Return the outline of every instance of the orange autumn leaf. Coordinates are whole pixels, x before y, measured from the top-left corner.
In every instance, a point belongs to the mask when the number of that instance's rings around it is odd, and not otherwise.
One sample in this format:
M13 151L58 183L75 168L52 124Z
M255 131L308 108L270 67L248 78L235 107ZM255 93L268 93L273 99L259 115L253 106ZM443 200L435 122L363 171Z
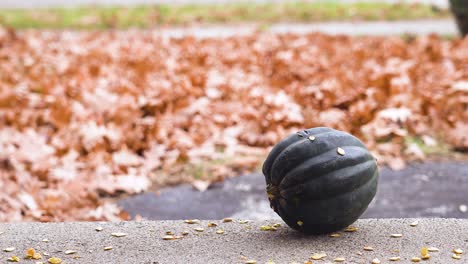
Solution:
M445 40L435 36L418 37L410 41L397 37L363 37L258 33L221 39L162 38L157 31L91 32L25 30L18 34L3 34L8 30L0 28L0 185L4 191L0 194L0 221L38 220L43 221L88 220L113 220L129 217L114 204L103 200L102 196L124 192L130 194L145 191L153 184L160 186L193 181L196 173L204 185L231 176L256 170L270 148L289 133L313 126L328 126L346 131L360 137L382 163L400 170L408 159L425 159L420 148L404 141L408 137L420 138L432 146L441 140L455 149L468 150L467 104L468 100L468 70L465 66L468 59L468 39Z

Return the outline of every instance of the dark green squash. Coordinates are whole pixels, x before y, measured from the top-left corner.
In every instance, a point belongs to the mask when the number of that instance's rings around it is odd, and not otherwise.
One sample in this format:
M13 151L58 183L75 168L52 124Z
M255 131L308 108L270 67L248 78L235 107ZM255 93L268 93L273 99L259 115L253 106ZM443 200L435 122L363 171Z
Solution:
M450 0L450 4L452 12L454 16L459 29L461 34L464 36L468 34L468 1L466 0Z
M268 197L272 208L291 227L302 232L312 234L322 234L337 231L346 227L355 222L364 212L377 192L378 172L376 160L359 139L347 133L324 127L318 127L305 130L289 136L276 145L269 154L263 165L263 173L266 180Z

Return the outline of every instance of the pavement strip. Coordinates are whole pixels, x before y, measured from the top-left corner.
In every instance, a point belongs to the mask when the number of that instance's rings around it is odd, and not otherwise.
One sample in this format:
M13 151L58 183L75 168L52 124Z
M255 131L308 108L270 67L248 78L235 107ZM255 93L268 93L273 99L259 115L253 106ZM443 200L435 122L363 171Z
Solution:
M427 161L427 162L409 164L404 170L394 171L388 168L382 168L379 180L379 185L376 198L362 218L454 217L459 218L468 218L468 213L465 207L468 205L468 198L463 190L468 190L468 163L463 161ZM182 219L220 219L227 216L238 218L261 220L280 219L271 209L265 191L265 183L264 176L260 174L251 174L238 177L230 178L222 183L216 183L204 192L199 192L189 185L182 185L161 190L158 194L150 192L128 197L121 200L119 204L133 216L140 215L148 219L159 220ZM418 222L411 224L418 226Z
M400 259L402 263L409 263L412 258L427 258L430 254L430 263L436 264L459 263L466 263L468 248L468 219L418 219L419 224L414 227L410 225L417 219L369 219L359 220L353 225L357 231L351 232L339 231L340 237L326 235L316 236L307 236L293 230L280 221L273 220L263 221L238 221L243 219L235 219L229 223L222 220L198 221L194 224L188 224L182 220L170 221L118 222L99 223L93 222L58 223L0 223L0 248L16 248L11 252L0 252L2 262L16 255L21 260L26 256L31 256L32 251L42 257L39 261L47 263L48 259L60 260L68 264L77 263L237 263L265 263L270 260L275 263L286 263L312 261L311 257L323 259L327 264L333 261L349 263L371 263L373 259L377 259L382 263L388 263L391 258ZM127 236L112 236L113 233L125 233ZM390 234L403 234L393 239ZM95 231L98 226L103 227L102 231ZM193 228L204 229L203 233ZM42 242L45 236L49 242ZM364 250L370 246L374 250ZM265 226L274 227L266 230Z
M453 19L442 19L438 20L391 21L357 22L335 22L313 23L299 24L301 23L279 23L270 25L261 31L282 34L288 33L305 34L317 32L334 35L339 35L341 34L353 36L361 36L365 35L382 36L396 35L396 36L408 34L415 35L425 35L433 33L444 36L454 36L458 34L457 28ZM249 25L231 25L194 27L175 27L159 29L154 31L165 37L179 38L187 36L193 36L199 38L224 38L239 35L249 35L259 30L258 25L253 24Z

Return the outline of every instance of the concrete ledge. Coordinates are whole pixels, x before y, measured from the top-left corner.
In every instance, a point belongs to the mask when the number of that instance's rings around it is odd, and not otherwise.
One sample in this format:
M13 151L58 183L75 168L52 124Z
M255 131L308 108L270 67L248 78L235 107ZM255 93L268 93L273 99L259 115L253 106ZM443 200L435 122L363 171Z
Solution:
M341 237L317 236L305 236L292 230L283 224L275 231L261 231L260 226L273 224L278 221L252 221L242 224L236 220L227 224L215 219L216 227L207 227L208 221L202 221L196 224L188 224L181 221L165 221L98 223L83 222L79 223L4 223L0 225L0 248L16 247L15 251L9 252L1 251L1 262L5 264L7 258L14 255L23 258L27 248L34 248L40 253L47 252L52 256L59 257L66 263L243 263L252 258L261 264L271 260L275 263L303 263L315 252L325 252L328 256L323 260L312 263L333 263L334 258L345 257L345 263L371 263L372 259L378 258L384 263L388 263L389 257L401 256L401 263L410 263L410 259L415 256L420 256L420 249L425 246L437 247L440 251L431 253L431 258L427 263L468 263L468 219L420 219L416 228L409 225L416 219L367 219L356 222L357 232L341 232ZM179 235L186 230L189 234L177 240L163 240L166 231L171 231ZM460 248L465 252L459 261L451 258L453 248ZM121 237L111 236L112 232L122 232L128 235ZM363 246L372 246L375 251L364 251ZM66 255L65 250L77 250L75 254ZM21 259L20 263L35 263L35 261ZM394 233L402 234L402 238L391 238ZM224 229L225 234L216 234L217 229ZM113 246L112 250L104 251L105 246ZM194 231L198 227L204 228L203 232ZM99 232L94 229L99 226L104 229Z
M326 34L336 35L343 34L353 36L369 35L378 36L387 36L392 35L397 36L405 34L424 35L434 33L440 35L448 36L457 35L458 31L454 19L437 19L435 20L394 21L348 22L323 22L302 24L300 23L279 23L273 24L266 29L266 32L278 34L285 34L289 33L300 34L308 34L316 32L320 32ZM193 36L199 38L223 38L241 35L249 35L259 30L257 25L240 25L231 26L227 25L219 26L196 27L179 27L157 30L160 35L165 37L182 38L180 37Z

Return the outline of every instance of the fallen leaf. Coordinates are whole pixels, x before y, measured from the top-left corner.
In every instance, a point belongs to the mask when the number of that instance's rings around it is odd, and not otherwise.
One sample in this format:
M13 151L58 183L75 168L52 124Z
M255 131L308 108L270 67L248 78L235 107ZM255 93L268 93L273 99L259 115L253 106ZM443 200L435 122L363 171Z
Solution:
M209 181L206 181L196 180L191 183L193 187L197 190L201 192L203 192L207 190L211 184Z

